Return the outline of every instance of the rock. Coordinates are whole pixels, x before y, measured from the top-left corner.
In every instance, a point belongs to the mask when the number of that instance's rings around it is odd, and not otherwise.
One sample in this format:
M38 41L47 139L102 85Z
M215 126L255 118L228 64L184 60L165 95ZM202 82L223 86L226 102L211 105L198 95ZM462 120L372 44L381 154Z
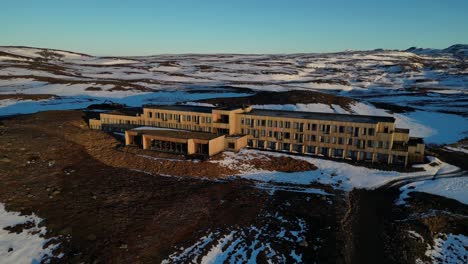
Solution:
M8 250L8 252L12 252L13 250L14 249L10 247Z
M65 228L59 231L59 234L64 235L71 235L72 233L72 228L68 227Z
M305 239L301 239L303 240L298 244L303 247L308 247L308 243Z
M96 236L95 234L91 234L87 236L86 239L91 241L95 241L97 237Z
M128 248L127 244L123 244L118 248L123 249L127 249Z
M35 197L31 194L28 194L27 197L30 198Z
M6 157L1 157L0 160L0 162L8 163L12 161L8 158Z
M48 162L48 166L51 167L55 165L55 160L51 160Z
M58 190L57 190L53 192L52 195L59 195L61 192Z

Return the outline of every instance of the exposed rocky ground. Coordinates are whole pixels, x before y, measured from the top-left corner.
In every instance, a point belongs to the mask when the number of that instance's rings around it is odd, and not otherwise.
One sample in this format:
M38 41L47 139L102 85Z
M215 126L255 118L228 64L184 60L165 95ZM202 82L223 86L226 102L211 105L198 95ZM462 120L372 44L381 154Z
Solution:
M323 190L324 194L311 192L286 184L273 183L261 184L246 179L221 177L237 173L216 162L224 159L221 155L210 161L188 161L176 156L143 151L135 148L122 147L114 135L88 129L85 122L86 115L78 111L54 111L0 120L0 145L2 156L0 162L0 178L4 187L0 199L9 211L19 211L26 214L34 213L44 219L48 237L54 238L48 244L59 244L53 251L57 257L62 252L61 258L50 257L51 262L77 262L150 263L164 261L171 263L184 263L189 261L216 260L256 261L264 264L268 259L275 262L376 263L413 263L417 258L427 262L431 258L425 255L434 238L448 234L467 234L467 206L453 200L420 193L412 193L405 206L395 204L398 194L397 190L381 191L355 190L348 194L329 185L317 184L308 186ZM287 157L279 158L272 156L267 160L249 156L249 166L259 170L309 171L315 169L313 165ZM20 232L29 226L10 226L9 231ZM408 231L413 231L422 236L423 240Z
M94 113L77 111L54 111L22 116L17 115L49 110L79 109L106 110L130 105L185 103L227 105L249 104L262 108L394 116L399 126L408 128L429 143L428 154L466 170L468 120L468 81L466 45L456 45L444 50L412 49L405 51L386 50L354 51L326 54L258 55L223 54L211 55L168 55L137 57L100 57L66 51L21 47L0 47L0 116L11 116L0 120L0 180L3 188L0 194L0 221L0 236L24 235L24 241L0 244L0 259L22 254L20 247L26 240L49 249L41 261L81 263L134 263L238 262L315 263L466 263L468 256L467 206L462 192L467 182L462 178L442 184L440 179L390 188L386 185L371 191L370 186L393 177L422 173L416 169L405 172L376 170L319 159L305 159L281 154L246 151L237 155L223 153L208 161L187 160L183 157L152 152L123 146L120 135L89 130L85 121ZM22 212L26 220L16 223L9 220L12 212ZM455 192L461 193L457 200L444 197ZM441 162L433 160L435 172Z

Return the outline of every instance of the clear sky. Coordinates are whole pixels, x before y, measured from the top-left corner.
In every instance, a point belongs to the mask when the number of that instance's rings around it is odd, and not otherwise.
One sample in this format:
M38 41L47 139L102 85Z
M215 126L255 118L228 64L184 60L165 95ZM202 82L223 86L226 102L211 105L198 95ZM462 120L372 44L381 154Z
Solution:
M359 50L380 48L395 49L405 49L412 46L438 48L444 48L457 43L468 44L468 0L316 0L111 0L1 0L0 17L0 45L18 45L65 49L99 55L143 55L167 53L286 53L339 51L348 49Z

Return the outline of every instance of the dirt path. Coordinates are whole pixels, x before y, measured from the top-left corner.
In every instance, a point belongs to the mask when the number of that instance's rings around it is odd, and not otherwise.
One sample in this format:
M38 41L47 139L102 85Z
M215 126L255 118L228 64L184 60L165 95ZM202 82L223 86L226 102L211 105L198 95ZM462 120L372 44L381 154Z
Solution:
M394 200L399 193L394 190L375 190L353 189L348 196L348 209L342 223L345 235L346 244L345 249L346 263L385 263L384 259L388 259L385 254L385 242L384 235L386 232L385 222L392 218L391 214Z

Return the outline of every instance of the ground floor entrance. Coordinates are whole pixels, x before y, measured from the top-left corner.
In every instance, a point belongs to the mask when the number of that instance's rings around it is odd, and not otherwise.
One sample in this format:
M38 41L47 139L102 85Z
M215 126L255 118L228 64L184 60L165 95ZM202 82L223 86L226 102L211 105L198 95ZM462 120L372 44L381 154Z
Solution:
M153 139L152 141L151 139L151 144L150 149L153 150L163 152L173 153L180 154L187 154L187 143L182 143L166 141Z

